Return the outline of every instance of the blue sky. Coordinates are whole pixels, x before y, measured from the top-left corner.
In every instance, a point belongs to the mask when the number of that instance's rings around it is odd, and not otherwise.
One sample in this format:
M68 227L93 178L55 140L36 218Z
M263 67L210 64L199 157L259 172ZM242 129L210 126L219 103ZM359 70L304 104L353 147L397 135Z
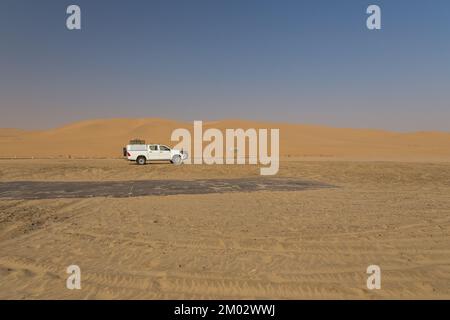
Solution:
M343 127L378 128L403 131L430 130L450 131L450 0L403 0L387 1L343 0L183 0L112 1L58 0L0 0L0 127L47 128L89 118L134 117L162 117L183 120L209 120L225 118L237 118L327 125ZM68 31L65 25L66 9L69 4L78 4L82 11L82 31ZM366 8L372 3L382 8L382 31L369 31L366 27Z

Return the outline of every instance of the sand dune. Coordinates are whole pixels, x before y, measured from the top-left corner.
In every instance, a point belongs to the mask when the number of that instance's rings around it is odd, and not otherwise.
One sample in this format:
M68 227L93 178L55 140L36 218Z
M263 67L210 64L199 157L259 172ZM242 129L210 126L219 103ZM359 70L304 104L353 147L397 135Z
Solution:
M3 138L7 138L9 137L13 138L24 133L26 131L22 130L13 128L0 128L0 137Z
M335 128L323 126L232 120L204 122L204 128L212 127L221 129L232 128L280 128L280 152L282 157L297 157L343 159L431 161L450 161L450 133L440 132L425 132L403 133L366 129ZM0 157L99 157L113 158L121 156L121 149L131 138L142 138L150 142L174 145L170 140L171 132L177 128L183 128L192 129L192 122L182 122L164 119L147 118L145 119L112 119L90 120L79 122L48 130L38 130L0 129Z
M345 129L315 126L224 120L206 123L205 128L280 128L281 156L290 157L288 161L282 160L277 178L295 178L329 184L335 187L313 190L292 191L268 190L253 192L160 195L117 198L99 196L84 198L32 199L0 198L0 298L7 299L171 299L277 298L284 299L372 299L449 298L450 226L449 214L450 163L431 163L437 160L450 161L450 134L437 132L398 133L378 130ZM121 148L130 139L138 137L151 141L170 144L170 134L174 128L192 128L192 123L157 119L113 119L85 121L43 131L0 129L0 156L45 157L120 157ZM175 166L168 164L141 166L117 159L93 160L42 159L38 160L2 160L0 166L0 183L31 181L39 182L100 181L222 179L245 179L259 177L259 165L236 166ZM372 292L366 288L366 267L372 264L380 265L383 271L382 290ZM67 266L75 263L82 268L82 290L68 290L65 286ZM353 161L354 159L428 161L424 163ZM318 158L331 161L304 161Z

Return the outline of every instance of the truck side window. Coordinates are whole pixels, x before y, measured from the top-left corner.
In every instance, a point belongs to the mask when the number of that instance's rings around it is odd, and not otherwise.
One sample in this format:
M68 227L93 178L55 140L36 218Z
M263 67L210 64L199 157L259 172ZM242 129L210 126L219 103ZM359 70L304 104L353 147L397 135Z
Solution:
M151 150L149 151L157 151L158 149L156 145L150 145L149 149Z
M170 151L170 149L168 147L164 146L161 145L160 148L161 151Z

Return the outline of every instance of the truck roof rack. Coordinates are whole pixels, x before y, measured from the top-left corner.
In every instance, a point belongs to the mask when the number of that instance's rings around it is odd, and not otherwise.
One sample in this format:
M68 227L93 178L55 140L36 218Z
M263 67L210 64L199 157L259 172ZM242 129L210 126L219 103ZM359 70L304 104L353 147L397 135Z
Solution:
M139 139L135 138L137 139L130 140L129 143L131 145L144 145L146 144L145 140Z

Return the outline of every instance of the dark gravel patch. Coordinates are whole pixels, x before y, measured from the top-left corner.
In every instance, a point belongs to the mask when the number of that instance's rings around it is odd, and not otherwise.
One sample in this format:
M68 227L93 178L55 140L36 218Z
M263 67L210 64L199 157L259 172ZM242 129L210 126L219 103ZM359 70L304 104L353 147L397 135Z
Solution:
M277 191L298 191L323 188L328 188L333 186L324 183L294 179L278 178L245 178L241 179L216 179L194 180L152 180L136 181L74 182L48 182L32 181L0 182L0 198L7 199L45 199L68 198L109 197L121 198L126 197L149 196L175 195L182 194L204 194L234 192Z

